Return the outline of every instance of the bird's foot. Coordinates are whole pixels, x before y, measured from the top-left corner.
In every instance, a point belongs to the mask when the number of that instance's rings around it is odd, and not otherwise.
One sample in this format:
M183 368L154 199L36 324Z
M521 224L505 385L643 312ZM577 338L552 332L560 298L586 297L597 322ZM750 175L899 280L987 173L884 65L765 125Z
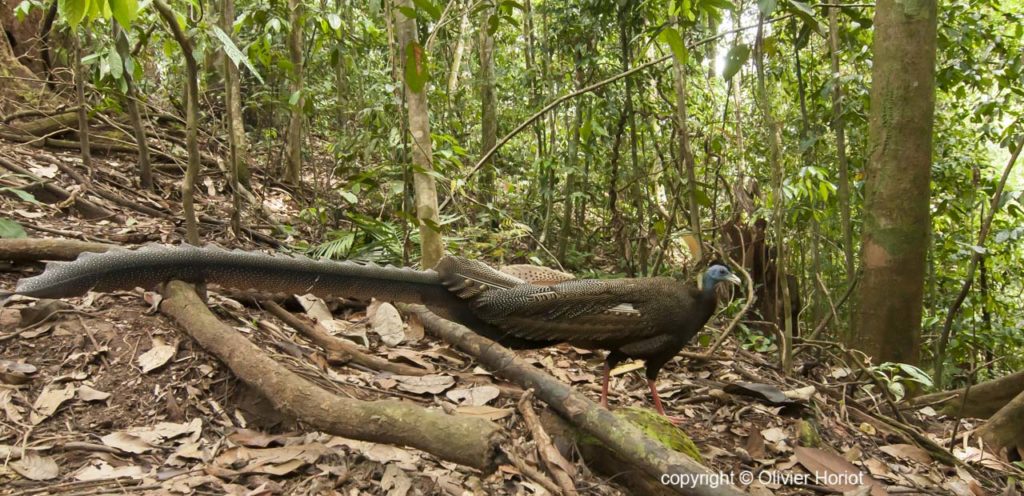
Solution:
M685 418L681 417L666 415L668 414L663 414L666 420L667 420L673 425L677 427L681 427L681 424L685 423Z

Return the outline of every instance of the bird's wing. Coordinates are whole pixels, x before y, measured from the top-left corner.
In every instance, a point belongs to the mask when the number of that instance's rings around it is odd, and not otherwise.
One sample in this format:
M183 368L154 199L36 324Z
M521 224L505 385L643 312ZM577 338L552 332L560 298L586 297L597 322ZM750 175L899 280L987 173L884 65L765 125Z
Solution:
M435 269L439 275L442 283L451 292L464 299L472 299L490 290L498 289L505 290L525 284L523 280L511 275L500 272L481 262L460 257L452 256L446 256L439 261Z
M501 291L484 292L472 300L471 304L475 313L484 320L522 338L591 342L611 340L628 340L655 334L660 331L643 311L645 301L653 296L651 283L639 280L572 280L548 287L525 284Z

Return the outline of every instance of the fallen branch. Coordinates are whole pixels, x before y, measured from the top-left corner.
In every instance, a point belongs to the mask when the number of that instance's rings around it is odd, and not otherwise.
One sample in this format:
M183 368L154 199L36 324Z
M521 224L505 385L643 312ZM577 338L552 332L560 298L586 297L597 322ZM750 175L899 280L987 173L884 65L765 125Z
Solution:
M989 418L1024 391L1024 370L971 386L969 391L965 388L919 396L910 401L910 405L915 408L920 408L926 406L933 406L939 413L960 418Z
M382 371L400 375L420 376L432 373L422 368L391 362L368 354L361 350L359 346L346 340L329 335L319 327L308 324L272 300L262 300L259 304L281 320L326 350L344 355L348 361L378 371Z
M1024 392L1022 392L998 411L983 425L977 431L990 447L1003 448L1024 447L1024 429L1020 429L1024 423Z
M279 410L325 432L359 440L413 447L447 460L489 472L496 467L504 436L499 426L490 421L477 417L449 415L442 412L395 400L363 401L336 396L310 383L267 356L262 350L214 316L189 284L174 280L166 285L160 311L172 318L197 342L227 365L238 378L258 391Z
M104 252L114 247L113 245L68 239L52 238L30 238L12 239L0 238L0 259L19 262L28 262L50 260L68 261L76 259L81 252Z
M419 316L426 329L475 358L496 373L526 388L534 388L538 397L574 424L593 436L651 477L659 478L666 474L684 474L698 480L713 480L717 475L685 455L669 449L647 436L635 426L615 416L610 412L545 372L520 359L514 352L475 333L463 326L442 319L420 305L400 305L405 309ZM737 488L727 485L698 485L691 487L672 487L679 493L705 496L734 495L743 494Z
M534 393L532 389L526 391L518 403L518 408L525 423L531 432L537 447L538 453L544 464L557 483L563 495L572 496L578 494L572 479L575 474L575 467L566 460L554 445L550 437L544 429L532 407L531 401Z

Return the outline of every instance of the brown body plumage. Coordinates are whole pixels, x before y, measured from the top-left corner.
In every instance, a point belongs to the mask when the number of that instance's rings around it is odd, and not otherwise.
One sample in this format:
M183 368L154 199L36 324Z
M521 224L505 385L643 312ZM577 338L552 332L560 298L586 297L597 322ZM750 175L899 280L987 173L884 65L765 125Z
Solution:
M72 263L50 263L43 274L19 281L15 293L39 297L63 297L79 295L91 290L105 291L153 286L171 279L212 283L234 288L330 296L344 296L421 303L447 318L460 322L480 333L512 348L534 348L565 341L578 347L609 350L606 370L627 357L646 360L647 375L658 410L663 411L652 383L661 367L688 343L714 313L716 302L713 284L721 280L739 282L722 266L714 266L705 276L703 289L668 278L597 280L566 280L550 286L534 285L518 277L500 272L482 263L458 257L445 257L434 270L420 271L352 262L321 261L300 257L225 250L213 247L169 246L152 245L136 250L116 250L100 254L84 254ZM713 270L724 271L717 279L711 276Z

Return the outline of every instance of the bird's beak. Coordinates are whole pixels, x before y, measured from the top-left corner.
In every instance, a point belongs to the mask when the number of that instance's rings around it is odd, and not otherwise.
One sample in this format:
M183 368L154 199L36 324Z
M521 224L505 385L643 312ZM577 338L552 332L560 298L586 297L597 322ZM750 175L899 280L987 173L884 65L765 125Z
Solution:
M737 285L740 286L742 285L742 281L737 275L733 274L730 274L724 279L729 282Z

